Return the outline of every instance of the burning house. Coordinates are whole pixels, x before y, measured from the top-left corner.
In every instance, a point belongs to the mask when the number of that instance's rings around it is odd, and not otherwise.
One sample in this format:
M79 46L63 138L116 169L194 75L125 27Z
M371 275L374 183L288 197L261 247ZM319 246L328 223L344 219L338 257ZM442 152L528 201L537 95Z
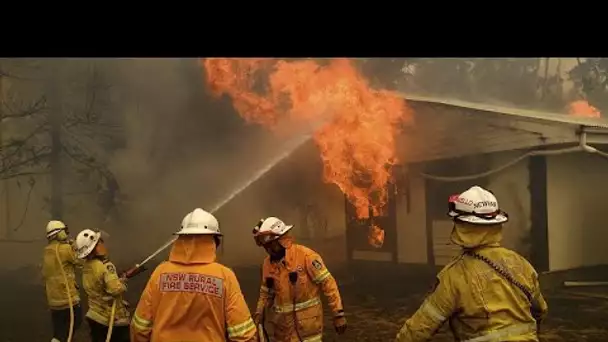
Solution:
M401 166L395 184L396 190L385 219L389 224L385 225L387 239L396 240L383 251L359 245L348 248L352 261L379 261L407 264L445 265L454 255L455 251L449 240L452 224L446 213L445 203L449 196L475 184L490 188L496 193L503 209L510 213L511 220L504 231L504 244L528 256L539 271L553 271L608 263L608 255L595 238L604 225L603 204L608 195L598 190L598 185L606 182L605 175L608 170L607 155L600 151L608 142L608 122L604 120L518 110L435 99L409 98L409 104L414 108L416 128L400 136L400 156L408 163ZM346 229L351 229L362 230L354 223Z
M446 203L449 196L476 184L489 188L497 195L502 208L509 213L511 219L504 231L504 245L527 255L539 271L553 271L608 263L608 254L596 238L604 225L604 202L608 199L608 195L598 189L607 181L608 157L602 150L608 150L608 120L519 110L452 101L409 97L408 102L414 112L415 127L399 136L400 159L408 162L396 169L393 194L389 203L384 228L387 241L381 250L353 242L348 248L349 258L355 262L382 262L439 266L445 265L454 255L455 251L449 240L452 224L446 213ZM347 241L356 241L354 235L363 235L365 225L351 219L347 229Z
M241 231L254 224L258 216L277 215L298 226L294 234L325 254L329 264L347 262L356 268L405 265L442 266L450 260L456 251L448 241L452 225L446 214L447 197L475 184L487 187L496 193L503 208L512 218L504 231L504 245L527 255L539 271L558 270L608 263L608 253L596 237L604 225L603 211L608 195L600 190L608 170L608 161L602 151L608 143L608 122L604 120L510 109L459 102L408 97L408 104L413 110L415 124L397 137L398 159L406 162L392 167L392 177L387 187L387 202L377 211L370 206L368 217L361 218L355 207L336 186L323 181L323 165L313 140L300 148L232 203L226 211L255 207L258 211L242 223L227 223L245 216L231 215L225 219L228 236L235 234L230 227L239 226ZM276 201L256 204L255 194L264 188L275 187L282 181ZM232 246L228 238L226 248L250 249L255 258L232 261L239 264L245 262L258 263L263 253L252 244Z
M215 96L229 95L237 112L246 120L278 133L281 119L316 126L312 139L223 209L227 236L242 236L260 217L274 215L300 226L294 231L321 253L330 255L328 263L346 261L357 269L370 264L374 267L401 265L442 266L456 253L448 238L453 224L446 216L447 197L476 184L489 188L497 195L503 209L512 215L504 233L504 244L527 256L540 271L565 269L608 262L608 252L601 247L596 231L603 228L602 210L608 196L598 190L608 166L602 146L608 144L608 121L598 118L599 112L562 114L537 112L460 102L407 96L391 91L371 89L362 75L346 60L331 60L326 66L310 60L300 61L206 59L204 63L208 82ZM252 244L235 238L232 247L241 250L239 260L225 260L230 263L257 263L259 259L246 257L249 248L261 257L263 253ZM261 72L268 76L266 91L261 93L254 90ZM569 109L577 111L587 103L575 103ZM261 197L255 195L270 192L277 196ZM226 248L232 245L227 238Z

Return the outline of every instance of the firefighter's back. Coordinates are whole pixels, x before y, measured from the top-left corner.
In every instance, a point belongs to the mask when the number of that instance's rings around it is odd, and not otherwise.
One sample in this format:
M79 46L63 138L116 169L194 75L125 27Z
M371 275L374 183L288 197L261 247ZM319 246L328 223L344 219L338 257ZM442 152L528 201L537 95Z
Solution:
M540 297L546 311L546 304L542 298L537 279L537 273L527 260L515 252L501 247L488 247L476 250L475 254L486 260L484 261L477 257L465 254L451 267L445 270L454 286L459 299L460 310L451 321L456 336L467 339L472 338L483 332L483 335L502 334L500 341L538 341L536 334L536 321L531 312L531 304L523 291L508 280L495 269L486 262L488 261L501 270L506 270L514 280Z
M67 279L69 288L72 305L78 304L80 300L78 290L76 286L74 265L69 262L73 258L73 253L70 244L65 242L52 241L44 248L42 270L45 281L47 300L50 307L54 309L63 309L69 307L70 299L69 301L65 282Z
M191 264L187 265L170 262L166 262L158 267L159 300L152 338L153 341L168 341L178 337L180 341L226 341L226 332L225 301L227 293L226 284L231 281L228 274L233 272L219 263L199 264Z
M236 276L232 270L216 262L216 249L220 243L219 223L213 215L197 207L183 219L181 228L169 254L169 260L161 264L155 269L142 294L131 323L131 338L132 342L165 341L206 341L210 342L231 341L250 341L255 338L256 328L242 294Z

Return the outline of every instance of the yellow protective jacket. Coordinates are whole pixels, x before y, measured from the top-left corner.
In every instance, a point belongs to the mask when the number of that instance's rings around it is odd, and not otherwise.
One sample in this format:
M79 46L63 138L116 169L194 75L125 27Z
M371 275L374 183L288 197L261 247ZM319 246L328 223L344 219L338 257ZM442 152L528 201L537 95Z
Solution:
M415 314L406 321L396 338L396 342L407 342L428 341L447 320L456 340L465 342L516 341L538 341L536 321L531 312L531 304L525 294L484 262L466 254L463 249L463 254L458 256L439 273L435 287ZM533 294L535 300L539 305L537 318L541 319L546 315L548 308L540 290L537 273L527 260L515 252L499 246L502 235L501 226L482 227L457 224L452 233L453 242L486 258L507 271Z
M152 274L142 294L131 323L130 332L132 342L156 341L161 342L193 342L197 341L216 342L225 341L252 342L257 340L257 330L241 291L237 278L232 270L216 262L216 247L211 236L181 236L173 245L168 261L160 264Z
M78 289L75 276L75 267L79 267L83 264L76 257L73 249L69 242L53 240L44 248L42 272L45 282L46 293L48 304L51 309L59 310L69 308L70 298L73 305L79 304L80 300ZM67 277L68 289L66 289L66 279Z
M271 341L282 342L300 341L299 336L305 342L321 341L323 329L323 310L320 295L321 290L326 297L331 310L335 316L343 316L342 300L335 280L328 270L319 254L304 246L293 243L293 238L289 236L280 237L280 242L286 249L285 257L277 262L271 262L269 257L265 258L262 270L262 283L256 309L256 320L260 318L266 307L273 311L272 321L274 337ZM292 271L298 274L295 287L291 284L289 275ZM267 278L273 278L273 290L267 287ZM294 323L296 319L298 322L296 331Z
M83 286L88 297L88 309L86 316L94 321L107 326L109 325L113 301L116 300L116 306L114 320L114 326L124 326L129 324L129 314L126 302L122 300L122 295L127 289L126 285L121 280L118 275L114 264L104 257L96 257L85 262L83 270Z

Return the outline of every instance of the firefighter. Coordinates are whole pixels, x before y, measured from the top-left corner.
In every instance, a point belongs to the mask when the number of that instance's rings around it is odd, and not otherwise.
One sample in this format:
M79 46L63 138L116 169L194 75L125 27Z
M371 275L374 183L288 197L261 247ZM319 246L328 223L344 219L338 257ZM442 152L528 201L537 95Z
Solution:
M323 326L323 310L319 292L324 292L334 316L333 321L336 332L342 335L346 330L347 324L337 283L326 267L321 257L314 251L301 245L295 244L293 238L287 233L294 227L273 216L261 220L253 230L254 238L257 245L263 247L269 256L264 259L262 270L262 283L254 317L256 326L260 324L266 308L273 310L274 341L281 342L310 342L322 340Z
M213 342L228 341L257 341L256 329L240 288L239 282L232 270L216 262L216 250L220 244L221 234L218 221L213 215L202 209L198 208L184 216L179 232L175 233L178 237L171 250L168 261L161 263L152 274L142 294L131 323L131 342L154 341L200 341Z
M62 221L52 220L46 226L47 245L44 249L42 273L45 281L46 295L51 314L53 329L53 342L59 341L63 342L71 340L74 331L81 325L82 317L78 287L75 276L75 268L83 265L77 257L70 243L68 227Z
M129 319L128 304L122 300L122 296L127 290L125 279L119 278L114 264L109 260L106 247L99 231L86 229L79 233L75 241L76 251L78 258L85 259L83 270L83 286L88 298L88 309L86 316L89 327L92 342L104 342L110 333L112 342L129 342Z
M454 227L451 234L451 241L462 248L461 253L438 274L435 286L416 313L406 321L396 337L397 342L428 341L447 320L456 340L473 342L494 341L538 341L538 326L548 310L547 304L541 293L537 273L527 260L515 252L500 246L503 225L508 219L508 215L500 210L496 197L489 191L476 185L461 194L452 196L449 201L449 216L454 220Z

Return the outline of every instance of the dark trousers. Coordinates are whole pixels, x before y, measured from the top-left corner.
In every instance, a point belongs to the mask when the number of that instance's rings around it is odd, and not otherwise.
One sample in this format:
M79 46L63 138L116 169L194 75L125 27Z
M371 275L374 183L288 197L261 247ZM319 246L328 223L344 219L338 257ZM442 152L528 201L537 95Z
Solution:
M51 310L51 314L53 329L53 337L63 342L67 340L69 335L70 321L70 310L68 307L67 309L55 310ZM82 311L79 303L73 307L74 311L74 324L73 331L72 335L74 335L76 330L78 329L82 322Z
M99 323L88 318L87 317L87 321L90 329L91 342L105 342L107 336L108 330L108 326ZM110 342L130 342L129 330L129 326L113 326L112 334Z

